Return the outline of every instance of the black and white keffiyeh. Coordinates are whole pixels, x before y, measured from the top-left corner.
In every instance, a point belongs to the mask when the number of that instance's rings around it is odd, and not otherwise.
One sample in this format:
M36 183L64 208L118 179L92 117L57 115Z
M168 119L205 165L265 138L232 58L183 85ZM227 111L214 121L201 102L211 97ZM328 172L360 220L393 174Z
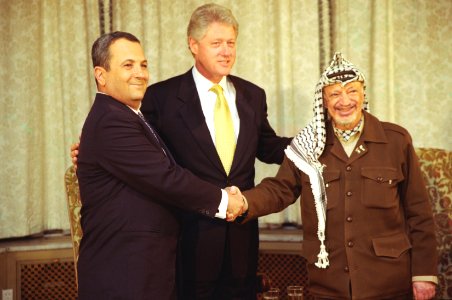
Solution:
M358 123L354 128L350 129L341 129L334 127L334 131L336 135L336 136L340 137L343 141L347 142L354 136L360 132L360 130L363 120L363 116L361 116L361 118Z
M317 233L320 244L320 251L318 255L318 261L314 264L319 268L325 268L329 266L328 254L326 250L325 243L326 208L327 202L324 180L322 174L324 166L319 162L319 158L322 154L324 150L326 140L325 111L323 103L323 88L326 86L339 83L343 86L353 81L362 81L365 92L365 79L363 74L352 64L343 58L341 52L336 52L329 66L321 76L315 90L314 109L314 116L312 121L296 135L285 151L286 156L294 163L296 167L309 176L312 191L314 197L316 212L318 219L318 229ZM368 103L365 96L363 106L365 111L369 111L368 107Z

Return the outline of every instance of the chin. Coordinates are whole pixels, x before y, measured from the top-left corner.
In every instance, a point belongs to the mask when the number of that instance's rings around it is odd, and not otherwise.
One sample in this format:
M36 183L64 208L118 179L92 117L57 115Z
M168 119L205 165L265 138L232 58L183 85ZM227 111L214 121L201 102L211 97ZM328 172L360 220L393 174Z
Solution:
M229 66L225 67L221 67L218 73L222 75L220 76L225 76L229 75L230 72L232 68L232 66Z
M352 120L348 119L341 120L335 121L336 126L341 128L342 129L349 130L353 128L358 124L359 120L360 119L353 118Z
M133 95L132 99L137 100L135 101L143 99L145 93L144 91L141 93L137 93Z

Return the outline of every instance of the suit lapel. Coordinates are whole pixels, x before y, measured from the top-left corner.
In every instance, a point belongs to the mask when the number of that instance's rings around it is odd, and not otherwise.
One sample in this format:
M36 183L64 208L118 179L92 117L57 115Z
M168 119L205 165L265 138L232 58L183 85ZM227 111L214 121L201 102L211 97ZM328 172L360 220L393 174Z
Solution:
M246 150L249 144L250 137L253 133L251 129L253 126L249 125L254 121L255 117L255 113L253 109L249 104L246 97L244 88L234 80L234 77L230 76L231 81L233 82L236 93L236 104L240 121L240 131L238 137L236 148L233 161L231 168L231 174L239 164L241 160L247 158L247 156L242 154L246 153Z
M97 96L107 101L112 105L113 105L124 111L124 113L129 114L135 118L136 118L143 128L144 133L148 140L159 148L162 148L164 153L174 162L174 158L171 155L169 151L163 141L158 135L155 129L153 128L143 120L134 112L128 107L124 104L118 101L107 95L101 94L97 94ZM153 131L151 131L151 127Z
M169 150L166 146L164 142L158 134L156 130L147 122L143 119L137 115L138 118L144 130L145 134L150 141L158 147L162 149L165 155L170 158L171 161L175 162L174 158L172 156Z
M225 172L213 142L202 111L200 100L192 74L191 68L182 78L181 85L178 94L178 98L183 104L179 112L194 140L198 145L200 149L218 170Z
M334 133L332 124L331 122L327 122L326 127L326 144L328 144L332 145L330 152L331 154L335 156L339 159L344 162L348 162L348 157L343 148L340 142L336 137Z

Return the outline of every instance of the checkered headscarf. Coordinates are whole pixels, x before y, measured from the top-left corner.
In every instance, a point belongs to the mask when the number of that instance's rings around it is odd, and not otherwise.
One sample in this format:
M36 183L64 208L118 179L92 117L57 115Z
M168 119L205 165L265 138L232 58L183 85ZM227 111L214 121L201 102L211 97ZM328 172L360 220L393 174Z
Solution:
M358 81L362 82L365 90L365 79L363 74L352 64L343 58L340 52L336 52L329 66L321 76L315 90L314 109L314 117L312 121L296 135L285 151L287 157L303 172L309 176L311 187L313 193L318 221L318 230L317 234L321 244L317 263L314 264L320 268L325 268L329 266L328 254L324 245L325 237L326 211L327 200L326 195L325 186L322 174L324 166L319 162L319 158L322 154L324 150L326 140L325 111L323 104L323 87L338 83L345 85L353 81ZM369 111L368 107L368 103L365 96L363 106L365 111Z

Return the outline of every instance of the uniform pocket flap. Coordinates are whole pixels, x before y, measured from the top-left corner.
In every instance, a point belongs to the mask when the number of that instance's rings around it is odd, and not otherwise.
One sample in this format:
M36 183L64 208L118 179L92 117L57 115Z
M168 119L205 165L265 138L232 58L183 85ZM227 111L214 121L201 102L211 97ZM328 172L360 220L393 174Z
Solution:
M329 171L324 171L322 174L323 180L324 178L324 183L326 184L333 181L339 180L340 176L340 171L338 170L327 170ZM306 182L310 182L309 177L310 176L304 176L304 181Z
M372 239L372 243L376 256L397 258L403 253L412 247L410 242L406 234L402 233L399 233L394 235L384 237L380 237Z
M338 170L331 170L329 171L324 171L323 174L324 182L327 183L337 180L340 178L340 171Z
M389 182L390 184L393 182L398 182L402 180L403 179L403 175L397 171L398 170L394 168L374 167L362 167L361 172L362 176L372 180L380 183L384 183Z

